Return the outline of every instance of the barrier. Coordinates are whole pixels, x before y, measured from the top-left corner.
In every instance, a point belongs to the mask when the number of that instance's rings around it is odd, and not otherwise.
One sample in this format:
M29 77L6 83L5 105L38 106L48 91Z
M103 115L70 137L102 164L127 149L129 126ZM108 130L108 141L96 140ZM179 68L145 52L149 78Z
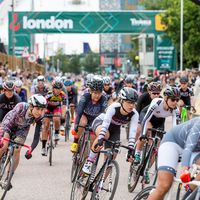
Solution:
M6 54L0 53L0 62L4 63L8 62L8 68L14 71L19 70L28 72L33 73L37 73L35 72L42 74L46 73L45 72L45 67L42 65L35 63L31 63L26 60L25 60L21 58L11 56Z

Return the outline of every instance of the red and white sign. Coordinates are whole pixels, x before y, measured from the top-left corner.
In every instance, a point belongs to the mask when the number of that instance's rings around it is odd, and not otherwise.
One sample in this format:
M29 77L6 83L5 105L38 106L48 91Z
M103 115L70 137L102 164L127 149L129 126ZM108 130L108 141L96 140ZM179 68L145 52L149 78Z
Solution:
M28 47L24 47L24 49L22 53L22 57L24 58L28 58L30 56L28 51Z
M30 53L29 58L28 56L28 61L32 63L36 62L37 58L37 57L34 53Z

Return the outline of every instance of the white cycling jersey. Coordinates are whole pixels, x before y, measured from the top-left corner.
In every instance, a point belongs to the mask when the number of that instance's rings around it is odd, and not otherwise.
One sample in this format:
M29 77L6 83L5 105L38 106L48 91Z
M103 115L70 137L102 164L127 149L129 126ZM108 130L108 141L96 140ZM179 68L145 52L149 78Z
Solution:
M173 127L178 124L178 122L180 119L180 112L178 108L177 108L173 110L165 110L164 107L164 102L165 100L161 98L156 98L154 99L153 99L146 113L142 122L142 135L145 135L147 130L147 125L153 115L158 118L165 118L169 116L172 116L173 122Z

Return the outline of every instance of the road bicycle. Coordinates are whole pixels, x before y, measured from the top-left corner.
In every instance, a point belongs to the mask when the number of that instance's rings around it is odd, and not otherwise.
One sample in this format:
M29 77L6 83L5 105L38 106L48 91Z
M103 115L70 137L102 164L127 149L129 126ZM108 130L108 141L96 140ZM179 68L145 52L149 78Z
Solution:
M92 134L93 133L90 127L87 125L86 127L80 126L78 126L85 129L79 140L78 144L78 148L77 152L73 155L72 160L71 177L71 182L75 182L74 181L76 178L79 168L85 159L88 155L90 150L90 134Z
M73 184L71 192L71 200L79 199L84 200L89 192L92 192L90 200L107 199L111 200L115 198L114 197L117 187L119 179L119 165L117 161L113 160L113 156L117 153L119 152L119 148L121 147L125 148L129 150L131 148L130 147L122 145L120 141L115 142L107 140L104 140L107 142L111 144L111 148L106 150L102 150L98 153L94 163L92 167L92 171L90 175L89 176L82 171L82 168L84 164L84 161L82 164L77 175L77 177ZM97 168L99 160L100 154L104 154L105 155L105 159L97 173Z
M56 117L61 117L61 115L47 114L45 114L44 118L49 118L50 120L49 132L48 136L47 147L47 151L49 155L49 163L51 167L52 165L52 153L55 146L56 148L57 142L56 140L53 140L54 131L54 127L53 118Z
M151 128L147 131L151 131L154 136L155 137L145 137L147 138L147 142L145 144L143 149L142 156L140 164L135 164L134 161L131 164L129 169L128 180L128 191L132 193L135 189L139 181L139 180L141 176L141 181L140 181L142 190L144 188L147 183L148 185L150 180L152 185L155 185L157 177L157 156L159 144L161 140L163 134L165 134L165 131L159 129ZM154 169L152 168L154 165Z
M64 137L65 135L65 142L69 140L69 136L71 127L70 118L70 114L69 109L67 109L66 114L65 130Z
M200 166L194 164L191 169L191 177L193 177L190 182L184 183L179 179L175 177L172 185L170 189L166 195L165 194L164 200L171 200L175 198L177 200L181 199L180 198L180 183L181 185L186 184L193 184L197 186L197 188L184 200L199 200L200 198L200 181L194 180L194 178L200 171ZM134 200L138 200L147 199L150 194L154 191L155 187L156 186L150 186L145 188L136 195L133 199ZM174 193L174 186L175 188L178 182L179 184L176 195L175 197Z
M5 197L8 190L10 189L11 185L11 180L14 174L14 159L13 157L15 148L16 149L20 147L18 146L21 146L29 149L29 153L31 153L31 147L25 144L18 143L13 140L6 138L2 138L2 142L5 141L9 142L9 145L6 151L2 156L0 162L0 199L3 200Z

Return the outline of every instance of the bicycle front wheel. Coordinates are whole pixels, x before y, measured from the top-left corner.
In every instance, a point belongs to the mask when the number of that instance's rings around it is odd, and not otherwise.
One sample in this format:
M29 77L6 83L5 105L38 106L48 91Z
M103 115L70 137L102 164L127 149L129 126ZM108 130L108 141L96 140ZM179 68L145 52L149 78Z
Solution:
M10 189L11 185L11 180L13 176L14 172L14 159L12 157L4 155L1 159L0 168L0 199L3 200L5 197L8 190Z
M98 180L97 178L95 185L92 195L91 199L93 200L98 199L110 200L114 199L114 197L117 187L119 179L119 166L117 162L113 160L107 167L106 169L102 170L100 175L99 178Z
M69 134L71 127L70 121L70 117L69 110L66 114L66 120L65 133L65 142L69 140Z
M133 199L134 200L146 200L149 196L151 192L155 189L155 186L150 186L145 188L137 194Z
M51 167L52 165L52 158L53 144L53 130L52 128L50 132L49 145L48 149L49 151L49 163Z

